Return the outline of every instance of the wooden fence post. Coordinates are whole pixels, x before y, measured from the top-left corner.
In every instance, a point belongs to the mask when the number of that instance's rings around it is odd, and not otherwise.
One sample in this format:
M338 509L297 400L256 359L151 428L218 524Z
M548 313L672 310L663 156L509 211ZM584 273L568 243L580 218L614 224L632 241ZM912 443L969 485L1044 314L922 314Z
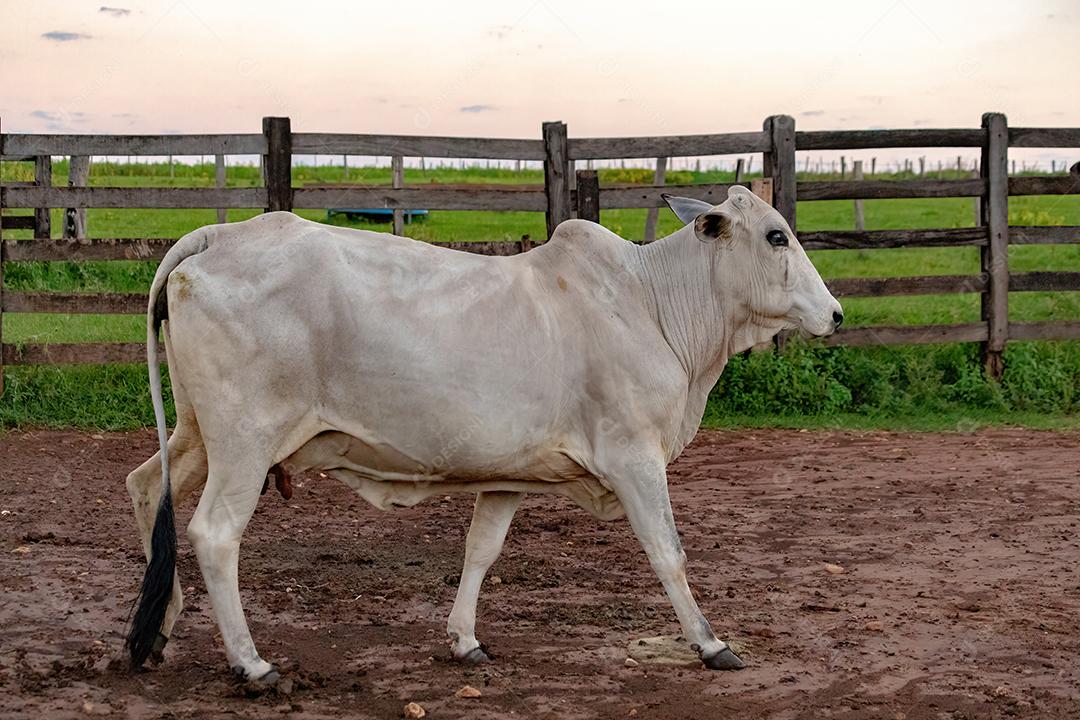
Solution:
M772 178L755 178L750 180L750 189L753 194L757 196L770 205L773 205L773 187Z
M855 230L864 230L865 223L864 220L864 209L862 200L854 200L854 222ZM864 180L863 169L863 165L862 160L855 160L853 164L853 180L860 181Z
M988 244L980 248L982 271L990 277L987 288L981 297L981 318L987 322L988 340L983 346L983 363L987 375L1000 380L1004 371L1003 354L1009 331L1008 304L1009 277L1008 256L1008 130L1006 116L1000 113L985 113L981 125L986 133L981 155L980 172L988 183L982 206L982 223L987 227Z
M600 223L599 190L599 184L597 170L578 170L576 174L577 218L597 223Z
M264 117L262 126L267 145L266 153L263 157L263 167L264 179L267 192L267 212L292 210L291 160L292 153L291 144L291 125L289 117Z
M763 126L765 131L770 137L770 149L763 153L764 165L764 176L773 178L774 207L785 218L794 233L796 230L795 128L795 120L786 114L767 117Z
M63 237L68 239L77 238L81 239L87 237L86 208L66 208L64 214ZM90 168L90 156L69 156L68 187L87 187Z
M735 170L735 174L734 183L742 183L744 178L745 163L743 158L738 158L736 164Z
M976 227L984 225L983 214L983 204L982 197L977 196L972 198L973 209L974 213L974 224ZM969 173L969 177L976 180L982 176L979 170L972 169Z
M796 226L795 120L786 114L767 117L762 127L769 136L770 149L763 153L763 176L772 179L773 206L785 219L794 233ZM782 331L776 335L774 339L776 350L782 352L786 343L786 333Z
M35 159L35 184L39 186L52 187L52 176L51 155L37 155ZM34 209L35 224L34 229L34 239L48 239L51 235L51 222L50 207Z
M226 188L226 173L225 156L222 154L215 154L215 184L217 188ZM217 208L217 223L223 223L227 222L227 208Z
M403 156L399 155L395 155L391 157L392 174L392 184L393 188L398 189L402 188L404 184L404 179ZM393 234L400 236L404 235L404 211L401 209L393 209L393 226L392 230Z
M568 157L567 126L562 122L544 122L542 128L545 158L544 162L545 194L547 202L546 220L548 239L552 235L556 227L571 216L569 181L567 177Z
M654 207L648 209L647 214L644 233L644 243L655 242L659 208ZM656 168L654 178L654 185L663 185L665 182L667 163L667 157L659 157L656 161ZM579 217L581 217L580 212L579 208Z

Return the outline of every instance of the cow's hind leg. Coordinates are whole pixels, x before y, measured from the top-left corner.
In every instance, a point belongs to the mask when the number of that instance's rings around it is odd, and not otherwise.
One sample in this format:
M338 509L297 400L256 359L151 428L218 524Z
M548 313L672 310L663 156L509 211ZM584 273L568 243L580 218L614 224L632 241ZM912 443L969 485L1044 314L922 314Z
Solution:
M206 454L193 414L181 412L179 424L168 442L169 460L173 501L175 507L205 483L207 475ZM155 454L127 476L127 488L132 499L141 541L148 561L150 557L151 535L161 491L161 467L159 453ZM154 659L160 661L163 649L183 608L183 597L179 577L174 573L173 590L164 621L153 650Z
M478 492L471 526L467 538L464 564L454 605L448 620L448 633L453 641L452 656L459 661L476 663L490 660L475 637L476 606L481 584L488 570L500 553L509 527L523 495L515 492Z
M251 637L241 603L238 582L238 563L241 536L255 509L270 463L268 459L229 444L224 447L211 447L208 460L209 469L207 484L188 529L188 535L194 547L224 642L227 659L234 672L246 680L268 684L277 681L278 674L274 667L259 657Z
M670 503L665 469L661 460L631 463L627 470L619 475L615 490L626 512L634 532L647 554L651 565L662 583L678 617L685 636L707 667L720 670L734 670L744 668L744 663L727 644L717 639L693 597L686 578L686 559L676 527Z

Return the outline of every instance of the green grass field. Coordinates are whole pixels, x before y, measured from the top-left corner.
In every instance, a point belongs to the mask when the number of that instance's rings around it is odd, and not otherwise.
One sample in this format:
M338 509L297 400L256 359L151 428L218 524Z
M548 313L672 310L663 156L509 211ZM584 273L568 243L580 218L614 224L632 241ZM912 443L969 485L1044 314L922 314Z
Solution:
M1014 423L1037 426L1073 425L1080 400L1080 343L1018 343L1009 348L1007 377L999 385L982 378L974 346L832 349L797 346L790 353L735 359L718 386L705 421L713 426L740 425L961 428L967 423ZM6 368L7 393L0 399L0 425L64 425L117 428L151 423L143 368ZM811 252L812 259L824 278L978 273L978 249L969 247ZM14 290L146 292L156 265L148 262L6 263L3 287ZM135 316L4 314L3 336L6 343L143 340L145 319ZM434 211L427 221L406 226L406 234L423 240L465 241L516 240L526 234L537 240L546 234L542 213ZM978 295L846 299L845 310L850 325L946 323L978 321ZM91 237L175 237L217 220L214 210L90 210L87 217ZM970 227L974 216L972 199L868 200L864 202L867 229ZM177 165L171 178L166 165L95 164L90 184L114 186L212 186L214 167ZM1017 225L1080 225L1080 196L1011 198L1010 223ZM1080 319L1080 293L1014 293L1010 295L1010 319L1017 322ZM405 171L407 183L541 183L540 171L434 169ZM1080 245L1010 247L1011 270L1080 270ZM799 202L799 231L852 229L855 218L852 201ZM295 184L347 182L389 184L389 168L351 168L346 179L340 167L296 167ZM602 213L603 224L629 240L642 238L645 210L613 210ZM731 182L731 173L678 171L667 176L670 183ZM633 169L601 170L602 183L650 181L652 171ZM238 187L258 185L257 167L229 167L228 185ZM29 180L29 164L4 163L0 171L5 180ZM663 235L680 227L672 213L662 209L658 231ZM54 183L66 183L66 162L54 165ZM253 216L258 210L230 210L230 222ZM301 211L306 218L326 220L323 211ZM54 211L53 228L61 227L60 211ZM350 224L383 231L387 225ZM28 232L8 232L5 237L28 237Z

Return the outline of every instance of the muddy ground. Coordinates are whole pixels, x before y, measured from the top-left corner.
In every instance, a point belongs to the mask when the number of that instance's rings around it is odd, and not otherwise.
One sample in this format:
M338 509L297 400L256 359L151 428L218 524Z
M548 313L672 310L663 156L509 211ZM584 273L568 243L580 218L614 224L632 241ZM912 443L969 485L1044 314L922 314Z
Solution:
M123 478L155 448L151 432L97 435L50 431L0 434L0 716L255 717L398 717L409 700L423 705L429 717L634 718L916 718L1080 717L1080 433L992 430L952 434L763 431L703 432L671 470L672 498L688 556L691 584L718 634L742 645L749 668L739 673L710 672L698 664L625 666L628 642L678 632L676 620L626 522L600 523L560 498L531 497L517 514L507 545L480 597L478 635L498 658L493 665L466 669L450 662L444 627L455 589L472 502L462 495L391 513L376 512L331 479L303 478L288 503L272 490L262 499L242 547L241 586L252 630L263 657L284 668L285 687L252 697L231 678L192 550L181 533L180 571L189 601L162 666L132 674L120 660L123 626L144 565ZM454 697L465 683L482 690L479 699ZM181 528L193 508L180 510Z

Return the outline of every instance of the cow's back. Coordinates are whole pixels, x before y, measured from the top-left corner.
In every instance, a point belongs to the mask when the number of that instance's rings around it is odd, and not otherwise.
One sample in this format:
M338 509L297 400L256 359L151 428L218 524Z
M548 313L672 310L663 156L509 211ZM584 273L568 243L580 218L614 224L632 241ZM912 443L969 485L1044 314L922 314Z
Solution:
M325 226L284 213L272 213L243 223L209 228L208 250L185 260L169 277L170 335L179 375L189 392L233 415L243 415L268 432L277 428L286 435L275 452L283 457L316 432L339 430L385 450L386 457L407 458L409 467L444 465L478 477L486 474L565 472L561 445L573 444L565 410L579 397L583 363L581 321L566 324L560 280L537 268L544 247L518 257L494 258L453 251L394 236ZM562 285L579 282L570 269L560 275Z

